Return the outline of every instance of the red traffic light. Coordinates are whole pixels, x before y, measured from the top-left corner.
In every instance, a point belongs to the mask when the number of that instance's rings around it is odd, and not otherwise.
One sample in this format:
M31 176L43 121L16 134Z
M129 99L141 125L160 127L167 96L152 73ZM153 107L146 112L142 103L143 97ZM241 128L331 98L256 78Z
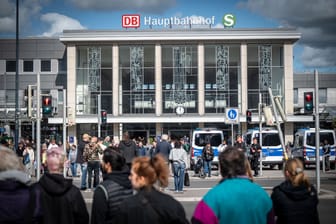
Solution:
M52 102L50 97L44 97L43 100L43 106L51 106L51 102Z
M308 93L306 93L305 96L305 100L308 101L312 101L313 97L312 94Z

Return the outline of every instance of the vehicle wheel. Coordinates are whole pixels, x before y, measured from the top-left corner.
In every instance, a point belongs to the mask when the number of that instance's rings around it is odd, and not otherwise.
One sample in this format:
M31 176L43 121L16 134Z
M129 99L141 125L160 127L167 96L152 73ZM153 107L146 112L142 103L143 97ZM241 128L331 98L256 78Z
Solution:
M335 167L335 164L336 162L332 163L330 163L330 169L333 169L334 171Z
M278 169L281 170L283 169L283 164L278 164Z

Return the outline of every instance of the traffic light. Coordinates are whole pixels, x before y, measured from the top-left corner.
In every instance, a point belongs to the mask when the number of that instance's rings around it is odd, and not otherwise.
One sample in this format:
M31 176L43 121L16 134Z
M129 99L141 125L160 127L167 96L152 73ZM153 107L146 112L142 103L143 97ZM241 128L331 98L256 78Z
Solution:
M52 115L52 97L50 96L42 96L42 112L43 116L47 117L48 116Z
M313 104L313 92L304 92L304 113L307 114L312 114L313 112L314 105Z
M107 111L105 110L101 110L101 122L102 124L106 124L107 122Z
M252 121L252 112L249 110L247 110L246 113L246 121L249 125Z

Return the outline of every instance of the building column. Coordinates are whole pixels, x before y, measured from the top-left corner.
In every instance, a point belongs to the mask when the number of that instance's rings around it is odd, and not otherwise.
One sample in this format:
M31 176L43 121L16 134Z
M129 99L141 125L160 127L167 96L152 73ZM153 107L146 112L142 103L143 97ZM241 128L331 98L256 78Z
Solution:
M294 111L294 104L293 100L294 98L293 93L294 95L293 85L294 81L293 74L293 44L289 43L285 43L283 48L284 50L284 103L284 111L286 115L293 115ZM284 130L285 130L285 143L289 141L293 143L294 126L294 122L290 123L286 122Z
M198 46L198 114L201 116L205 114L205 92L204 85L205 81L204 72L204 45L203 43L199 43Z
M162 58L161 53L162 55L162 49L160 44L158 42L155 46L155 112L156 116L161 116L162 114L162 95L163 97L162 90Z
M284 127L284 133L285 131L284 135L285 139L284 138L285 144L290 141L291 142L293 143L294 141L294 132L293 134L294 127L294 123L292 122L285 122Z
M247 44L245 43L241 43L240 50L240 69L241 73L240 76L240 80L238 77L238 106L241 111L240 112L241 116L239 117L245 116L245 112L248 108L248 86L247 79L248 81L247 72ZM242 124L241 122L241 118L240 117L241 130L243 134L246 130L247 132L247 127L246 123Z
M113 57L112 62L112 85L113 83L112 89L112 93L113 97L112 102L113 100L113 110L112 112L113 116L117 116L122 113L122 111L118 111L123 107L119 107L119 91L123 90L122 89L121 85L119 90L119 86L119 77L119 46L116 44L115 43L112 47L112 53Z
M72 112L72 120L76 121L76 111L77 113L76 106L76 46L74 45L67 45L67 97L67 110ZM72 126L68 126L68 136L77 136L76 129L76 125ZM79 135L83 133L78 133Z

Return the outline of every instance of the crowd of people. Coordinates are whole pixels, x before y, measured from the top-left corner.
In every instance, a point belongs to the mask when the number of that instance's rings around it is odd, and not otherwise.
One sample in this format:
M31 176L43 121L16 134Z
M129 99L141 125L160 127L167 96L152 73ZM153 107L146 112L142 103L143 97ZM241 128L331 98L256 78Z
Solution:
M31 176L36 174L29 168L34 165L33 144L21 141L16 152L4 146L0 150L0 218L0 223L90 223L94 224L105 223L202 223L206 224L221 223L319 223L317 207L318 203L318 196L315 188L310 183L304 172L302 162L297 159L290 159L285 163L284 173L285 181L273 189L271 196L260 186L253 181L252 168L256 176L255 164L249 162L245 147L238 136L236 146L227 146L225 140L219 149L219 171L222 178L218 184L208 191L197 205L190 221L186 217L185 209L175 198L165 192L171 171L174 177L174 192L183 194L184 173L189 168L188 153L188 146L184 139L178 139L170 141L168 135L162 135L160 140L155 141L150 148L144 147L145 143L140 143L131 138L126 131L120 143L114 143L110 138L101 139L84 133L77 145L70 145L66 155L61 144L54 140L42 145L42 152L43 176L36 182L32 182ZM211 164L214 154L211 144L207 144L204 148L202 155L205 162L207 176L211 176ZM81 191L93 191L92 211L90 217ZM63 176L64 169L69 169L69 173L74 177L80 176L80 188L74 186L73 179ZM254 139L250 153L260 153L261 148ZM24 162L27 153L32 163L28 166Z

